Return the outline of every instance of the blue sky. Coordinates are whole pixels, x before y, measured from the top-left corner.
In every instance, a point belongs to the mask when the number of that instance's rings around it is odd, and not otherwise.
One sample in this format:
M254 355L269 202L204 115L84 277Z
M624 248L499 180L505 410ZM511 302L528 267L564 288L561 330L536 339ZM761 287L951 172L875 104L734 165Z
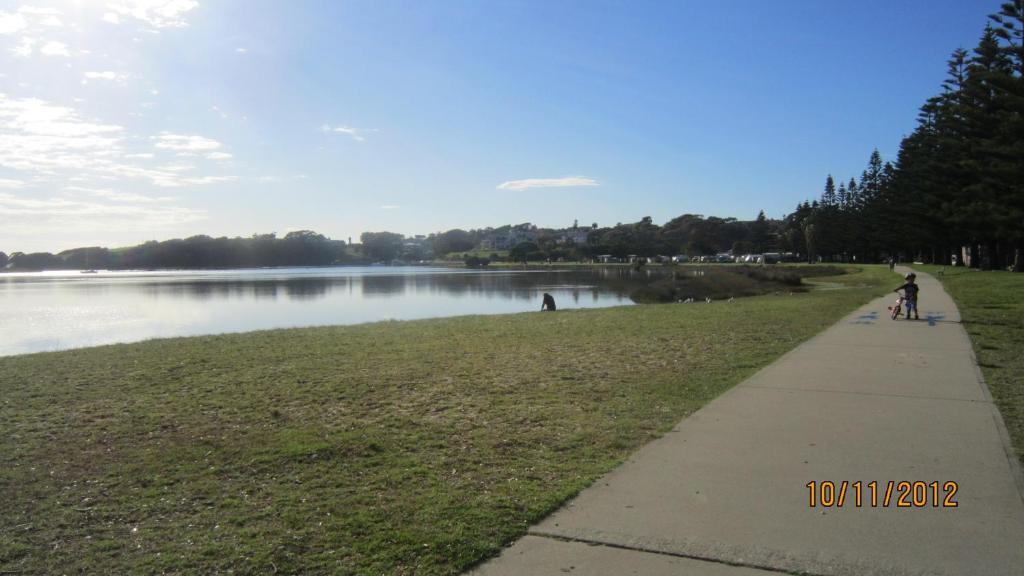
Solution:
M629 222L651 215L658 224L683 213L754 218L759 210L780 218L799 202L819 195L827 173L845 180L860 174L874 148L893 161L901 138L913 129L918 106L939 90L949 55L956 47L973 48L998 1L955 0L842 2L813 0L627 1L394 1L29 0L0 2L0 251L52 251L84 245L119 246L202 233L229 236L311 229L341 240L382 229L411 235L529 221L544 227Z

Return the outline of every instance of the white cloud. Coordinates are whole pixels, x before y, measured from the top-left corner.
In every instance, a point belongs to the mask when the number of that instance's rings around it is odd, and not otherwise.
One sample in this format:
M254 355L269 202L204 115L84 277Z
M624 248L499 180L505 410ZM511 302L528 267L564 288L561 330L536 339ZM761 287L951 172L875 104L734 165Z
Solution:
M84 77L88 79L100 79L113 80L119 77L117 73L110 71L105 71L103 72L85 72Z
M0 35L10 35L22 32L33 33L40 33L42 27L60 27L64 25L59 17L62 13L58 10L50 8L42 8L30 6L22 6L14 13L8 13L0 10ZM35 40L30 38L28 44L23 37L21 46L14 49L16 54L23 56L31 54L31 45Z
M308 175L304 174L301 174L292 176L284 177L269 175L265 175L257 177L255 181L262 183L271 183L282 182L288 180L303 180L308 179Z
M82 84L87 84L89 80L102 80L115 82L122 85L126 83L127 75L111 71L104 71L100 72L92 71L88 71L83 74Z
M88 122L78 117L72 109L48 104L40 99L11 99L0 93L0 165L17 170L48 172L64 168L73 169L87 168L93 161L106 159L118 149L121 130L120 126Z
M235 49L235 52L240 54L244 54L248 52L248 49L243 47L239 47Z
M67 45L61 42L55 41L48 42L40 48L40 53L49 56L62 56L69 57L70 53L67 48Z
M106 188L101 189L75 186L63 187L63 191L75 193L84 193L92 196L106 199L118 202L157 203L173 201L174 197L153 197L135 193L127 192L121 192Z
M380 209L385 210L392 210L397 209L402 207L400 205L390 204L385 204L387 205L382 205L381 204Z
M161 132L158 136L154 137L156 147L180 152L195 152L212 151L221 148L221 143L211 139L196 135L188 135L176 134L168 132Z
M25 181L14 179L8 179L0 178L0 189L14 189L23 187L25 185Z
M106 3L111 14L135 18L155 28L175 28L189 26L185 18L186 13L197 7L199 3L194 0L121 0ZM109 20L105 15L104 20L115 23Z
M509 190L525 190L535 188L568 187L578 187L599 186L598 182L591 178L575 176L550 179L537 178L508 181L499 185L496 189Z
M155 155L152 153L134 153L132 154L125 154L123 158L134 159L152 159Z
M0 11L0 34L13 34L21 31L26 28L28 24L24 16L19 13L10 14L6 12Z
M146 231L172 228L184 224L203 220L207 218L206 212L185 207L154 204L150 202L133 203L124 199L116 199L111 203L96 201L62 198L36 198L0 193L0 226L6 233L32 235L48 233L130 231Z
M18 9L18 14L25 14L30 16L34 19L36 24L49 27L61 27L63 24L59 17L63 13L59 10L54 8L46 8L30 6L23 6Z
M158 179L154 181L155 185L163 187L177 187L198 186L210 184L231 182L238 179L234 176L209 176L185 178L175 177L164 179Z
M23 57L28 57L32 55L35 44L37 40L35 38L27 37L22 37L18 46L12 49L12 51L16 56Z
M45 17L50 16L58 16L64 13L55 8L39 7L25 5L18 8L18 13L23 14L27 14L35 16L41 16Z
M182 172L194 170L196 166L189 164L170 164L166 165L158 166L158 170L170 172Z
M355 128L347 126L335 126L333 127L327 124L323 124L320 128L321 131L327 133L338 133L350 135L355 140L360 142L365 141L364 133L377 132L377 129L371 129Z
M233 154L222 152L212 152L208 154L207 153L206 158L212 160L229 160L233 158Z
M118 14L113 12L108 12L103 15L102 19L103 21L112 24L116 24L114 25L120 24L121 20Z
M121 126L90 121L82 118L71 108L53 105L38 99L14 99L0 93L0 167L29 174L34 180L63 182L97 180L106 182L132 179L145 180L159 187L176 187L200 185L234 180L234 176L214 175L198 175L186 177L175 170L145 168L132 162L137 158L153 158L151 154L126 150L126 142L132 142ZM175 139L176 134L162 133L160 137L172 136L166 142L169 146L194 147L204 151L220 147L219 143L199 137L186 137Z

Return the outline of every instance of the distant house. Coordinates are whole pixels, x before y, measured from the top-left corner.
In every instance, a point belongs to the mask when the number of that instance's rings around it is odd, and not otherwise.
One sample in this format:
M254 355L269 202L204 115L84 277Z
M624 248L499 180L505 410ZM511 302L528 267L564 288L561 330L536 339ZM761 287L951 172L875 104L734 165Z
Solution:
M557 231L556 243L560 245L565 245L569 244L577 246L585 246L588 241L588 236L590 232L590 229L572 228Z
M525 242L535 242L537 238L537 227L531 224L528 223L495 230L485 235L480 242L480 248L484 250L509 250L518 244Z

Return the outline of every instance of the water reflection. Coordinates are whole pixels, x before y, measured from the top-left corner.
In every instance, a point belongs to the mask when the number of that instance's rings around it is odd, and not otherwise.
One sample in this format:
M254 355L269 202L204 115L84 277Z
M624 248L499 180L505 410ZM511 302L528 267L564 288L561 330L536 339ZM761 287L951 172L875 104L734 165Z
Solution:
M333 324L348 324L389 319L409 319L467 314L489 314L538 310L542 293L552 293L560 308L594 307L630 304L629 293L658 275L660 271L613 268L569 270L488 270L354 267L332 268L173 272L117 272L83 276L77 273L0 274L0 314L5 326L17 326L21 329L0 332L0 355L174 336L241 331L268 328Z

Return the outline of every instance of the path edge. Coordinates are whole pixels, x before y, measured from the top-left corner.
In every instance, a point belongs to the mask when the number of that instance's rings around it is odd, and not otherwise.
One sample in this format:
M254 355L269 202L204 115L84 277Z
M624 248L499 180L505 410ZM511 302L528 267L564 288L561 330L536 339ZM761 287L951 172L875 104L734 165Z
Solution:
M934 275L918 270L916 273L925 275L933 279L951 300L957 308L959 319L957 323L961 332L970 344L969 350L972 366L980 389L990 407L991 414L995 427L1000 438L1010 471L1020 499L1024 504L1024 472L1001 413L992 395L979 364L975 348L975 342L965 327L963 316L956 298L948 291L942 281Z

